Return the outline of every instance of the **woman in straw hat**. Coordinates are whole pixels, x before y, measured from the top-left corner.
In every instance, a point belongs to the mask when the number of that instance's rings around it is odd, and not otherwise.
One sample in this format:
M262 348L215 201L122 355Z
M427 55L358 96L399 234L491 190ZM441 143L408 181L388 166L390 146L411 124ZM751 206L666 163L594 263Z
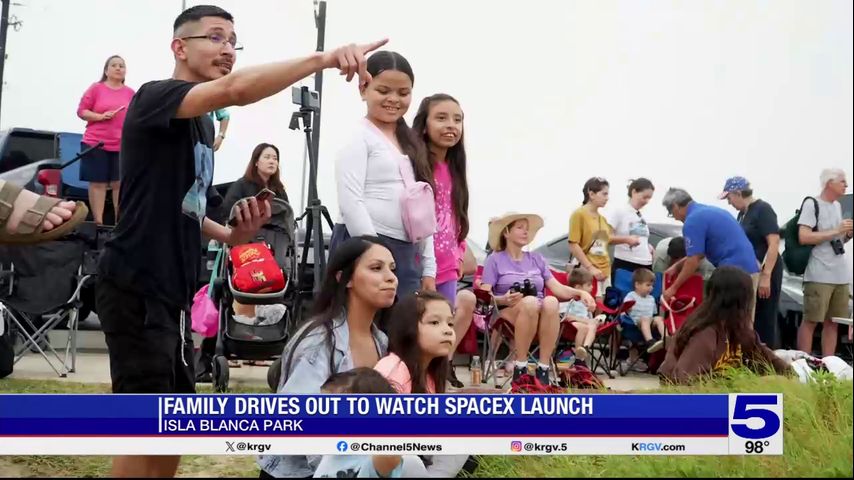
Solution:
M528 371L528 355L533 338L538 336L540 347L536 378L543 384L549 384L550 362L559 334L559 307L557 297L544 297L544 287L549 288L554 294L566 299L579 297L591 310L596 306L593 298L586 292L563 285L554 278L540 253L523 251L543 226L543 220L539 215L509 213L491 220L489 226L489 243L494 252L487 258L483 273L481 287L492 292L499 307L501 317L514 324L515 358L513 382ZM524 286L527 279L534 288L537 295L520 293L514 286Z

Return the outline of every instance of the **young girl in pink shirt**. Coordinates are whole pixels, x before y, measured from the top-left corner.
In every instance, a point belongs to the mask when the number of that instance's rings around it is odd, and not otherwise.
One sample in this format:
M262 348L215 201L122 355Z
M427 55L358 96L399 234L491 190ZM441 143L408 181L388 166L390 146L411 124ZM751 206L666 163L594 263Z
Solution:
M446 385L450 364L448 357L456 343L453 318L449 302L438 292L421 290L404 297L391 311L388 324L389 354L381 359L374 368L385 377L396 391L405 394L446 394ZM468 462L468 455L421 456L427 471L427 477L438 478L455 478Z
M474 294L467 290L457 291L457 281L462 275L462 265L466 249L466 237L469 231L468 209L469 195L467 180L466 154L463 139L463 122L464 116L458 101L449 95L438 93L422 100L413 123L413 130L420 135L427 147L429 164L433 176L435 188L434 192L437 224L436 233L432 236L437 267L436 288L455 308L454 328L458 342L462 340L470 326L476 302ZM451 384L458 389L463 386L452 369L448 372ZM450 352L451 360L457 345Z
M388 355L379 360L374 368L386 378L399 393L445 393L449 363L448 356L453 350L455 343L454 320L449 303L444 297L436 292L422 290L404 297L392 310L387 324L389 343Z

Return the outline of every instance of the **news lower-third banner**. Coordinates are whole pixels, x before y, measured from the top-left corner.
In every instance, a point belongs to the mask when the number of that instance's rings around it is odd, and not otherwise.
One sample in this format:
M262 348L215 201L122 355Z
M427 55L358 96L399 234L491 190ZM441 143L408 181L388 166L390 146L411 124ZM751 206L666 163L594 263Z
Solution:
M344 454L632 455L781 455L783 450L782 394L695 394L651 395L637 394L487 395L86 395L0 394L0 455L65 455L266 454L299 455Z

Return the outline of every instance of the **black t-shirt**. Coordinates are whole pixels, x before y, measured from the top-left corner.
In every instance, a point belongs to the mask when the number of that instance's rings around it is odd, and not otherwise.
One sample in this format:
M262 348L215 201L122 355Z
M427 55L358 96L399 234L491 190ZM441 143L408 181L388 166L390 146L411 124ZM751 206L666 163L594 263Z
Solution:
M746 212L739 212L737 217L754 249L757 260L763 262L768 250L767 235L774 233L779 233L780 228L778 224L777 216L771 205L762 200L757 200L749 205Z
M157 298L176 306L189 308L197 283L201 259L201 224L206 210L207 194L213 178L213 123L207 115L188 119L175 119L175 115L185 96L195 84L180 80L169 79L147 83L140 87L130 103L123 127L121 153L122 187L120 197L121 214L112 239L107 243L100 264L100 275L126 289Z

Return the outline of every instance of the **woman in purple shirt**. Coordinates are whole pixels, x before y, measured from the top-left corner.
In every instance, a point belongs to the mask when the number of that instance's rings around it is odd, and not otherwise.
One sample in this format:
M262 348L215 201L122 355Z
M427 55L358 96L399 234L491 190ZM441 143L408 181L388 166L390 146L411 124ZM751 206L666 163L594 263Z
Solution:
M500 309L500 316L514 325L515 359L513 382L528 371L528 355L532 341L537 335L540 346L536 378L544 385L550 384L550 362L559 334L559 310L558 299L554 297L544 297L544 287L548 288L556 295L564 299L579 298L592 310L595 306L595 300L586 292L563 285L554 278L541 255L535 252L526 252L522 249L529 244L543 224L543 218L534 214L506 214L489 221L489 243L494 252L487 259L484 267L481 288L491 291ZM536 292L527 295L518 291L518 286L524 287L528 280Z

